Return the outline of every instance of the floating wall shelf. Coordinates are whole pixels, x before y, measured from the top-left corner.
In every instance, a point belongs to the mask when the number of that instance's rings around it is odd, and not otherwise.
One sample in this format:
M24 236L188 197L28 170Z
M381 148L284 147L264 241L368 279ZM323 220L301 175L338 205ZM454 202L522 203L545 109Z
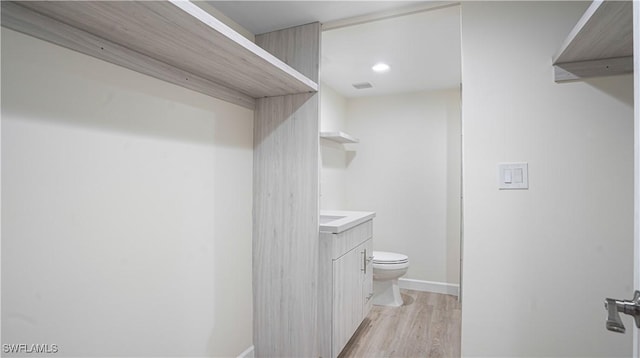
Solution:
M336 132L320 132L320 137L329 140L339 143L357 143L360 141L356 138L351 136L350 135L340 131Z
M252 109L257 98L318 91L317 78L310 79L254 43L239 34L193 3L182 0L164 1L28 1L12 2L2 1L1 13L3 26L142 73L227 101Z
M575 80L593 77L633 73L633 3L629 1L603 1L599 0L592 3L569 34L557 55L553 58L553 62L556 82Z

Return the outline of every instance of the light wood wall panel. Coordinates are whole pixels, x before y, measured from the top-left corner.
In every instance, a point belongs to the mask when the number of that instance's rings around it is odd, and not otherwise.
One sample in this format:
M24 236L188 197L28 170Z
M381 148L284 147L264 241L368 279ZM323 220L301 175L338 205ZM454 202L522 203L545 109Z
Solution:
M257 357L308 357L317 356L317 291L319 240L318 224L319 208L318 187L319 177L318 94L310 93L257 99L256 103L254 133L254 217L253 240L254 338L255 353ZM318 59L316 51L301 51L307 58L296 58L290 65L299 70L298 64L308 62L307 68L317 68ZM319 25L311 24L312 31L303 31L309 39L299 42L299 47L310 46L319 47ZM287 37L289 31L277 31L280 36ZM278 48L268 50L278 57ZM301 29L292 29L297 34Z
M332 316L333 310L333 258L332 258L334 238L335 234L325 232L321 232L319 237L320 241L318 291L318 357L326 358L332 356L332 328L333 320Z
M314 62L306 60L310 58L319 59L320 55L320 35L320 23L311 23L311 24L294 27L255 36L255 43L298 71L313 81L318 82L318 77L319 61Z

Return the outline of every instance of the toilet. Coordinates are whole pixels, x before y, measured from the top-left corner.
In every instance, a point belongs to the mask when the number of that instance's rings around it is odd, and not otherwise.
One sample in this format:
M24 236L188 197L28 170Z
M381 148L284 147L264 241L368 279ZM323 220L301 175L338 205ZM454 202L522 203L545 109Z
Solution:
M402 254L389 252L373 251L373 289L374 294L372 300L374 305L395 307L401 306L403 302L399 289L398 283L398 279L407 272L409 265L409 261L407 256Z

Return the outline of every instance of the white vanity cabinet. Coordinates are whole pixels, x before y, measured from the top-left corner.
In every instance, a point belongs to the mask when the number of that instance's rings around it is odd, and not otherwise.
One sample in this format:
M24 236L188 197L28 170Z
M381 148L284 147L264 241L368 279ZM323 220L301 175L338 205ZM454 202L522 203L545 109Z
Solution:
M372 237L373 221L369 220L339 233L321 232L320 236L319 289L319 356L324 358L331 357L337 357L369 312L371 307L371 299L373 294L372 273L372 259L373 241Z

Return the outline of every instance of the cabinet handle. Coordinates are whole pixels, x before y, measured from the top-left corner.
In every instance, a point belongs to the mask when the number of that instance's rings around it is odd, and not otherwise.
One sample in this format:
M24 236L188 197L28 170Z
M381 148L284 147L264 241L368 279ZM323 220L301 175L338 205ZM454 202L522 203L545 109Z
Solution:
M366 275L367 270L367 266L371 263L374 258L374 256L367 256L367 249L365 248L363 252L360 253L363 254L363 268L360 270L363 271Z
M363 270L366 275L367 259L367 251L365 247L364 252L362 252L363 256L363 267L362 272Z
M373 292L369 294L366 299L367 303L373 296L374 294Z

